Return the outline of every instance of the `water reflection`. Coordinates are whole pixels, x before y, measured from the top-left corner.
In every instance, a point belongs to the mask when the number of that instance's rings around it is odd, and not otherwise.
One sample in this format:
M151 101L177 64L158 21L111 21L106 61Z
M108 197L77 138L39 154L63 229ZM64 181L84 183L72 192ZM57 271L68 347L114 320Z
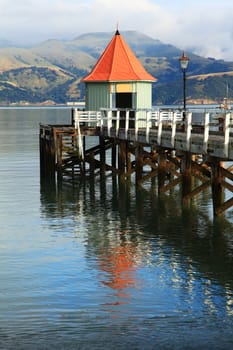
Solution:
M120 182L118 178L107 177L103 182L98 179L81 183L55 183L53 179L39 182L38 122L68 123L70 119L69 110L30 111L32 110L0 112L1 173L0 206L1 231L0 240L0 348L8 350L81 349L132 349L136 350L167 349L230 349L233 343L232 326L232 302L233 278L232 263L233 243L231 222L220 218L213 221L210 217L209 191L201 193L189 207L182 207L179 186L165 195L158 197L155 184L149 182L142 188L135 188L134 183ZM228 217L233 213L229 211Z
M105 287L112 290L111 299L106 301L105 305L135 304L135 297L139 302L143 293L147 293L146 298L156 289L156 293L153 297L161 306L151 305L149 299L144 302L151 308L152 315L162 315L166 314L177 315L181 313L206 313L210 315L217 313L232 315L233 266L232 261L233 246L232 225L223 219L219 219L213 222L209 219L207 210L202 209L203 201L196 206L190 208L177 206L177 193L162 197L157 197L153 191L146 191L126 182L122 182L116 178L106 178L104 182L92 180L82 184L74 185L64 183L47 188L44 182L41 186L41 211L46 217L63 216L76 218L80 223L82 217L85 234L83 238L85 242L90 268L98 271L97 278ZM80 231L75 234L79 236Z
M134 257L136 254L135 247L130 244L125 243L117 247L112 247L112 249L106 252L105 250L99 252L99 256L98 265L101 270L102 271L106 272L104 280L102 280L103 284L111 288L116 291L116 295L122 298L129 298L130 294L126 290L131 287L135 287L135 274L136 266L134 261Z

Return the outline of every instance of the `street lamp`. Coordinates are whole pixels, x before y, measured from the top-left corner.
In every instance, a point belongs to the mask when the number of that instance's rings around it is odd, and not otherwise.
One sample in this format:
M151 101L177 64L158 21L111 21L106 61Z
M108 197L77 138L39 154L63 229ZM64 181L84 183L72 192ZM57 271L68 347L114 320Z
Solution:
M189 59L187 55L183 52L182 56L179 60L180 62L180 66L183 73L183 100L184 118L185 120L186 103L186 71L188 67L189 61Z

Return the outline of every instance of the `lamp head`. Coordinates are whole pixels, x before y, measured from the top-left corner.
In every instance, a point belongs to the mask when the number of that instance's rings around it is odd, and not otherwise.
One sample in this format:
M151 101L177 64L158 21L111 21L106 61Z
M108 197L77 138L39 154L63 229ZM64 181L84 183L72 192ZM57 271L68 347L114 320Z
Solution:
M183 71L185 71L187 68L189 63L189 59L187 55L186 56L185 52L183 52L182 56L179 60L180 62L180 66Z

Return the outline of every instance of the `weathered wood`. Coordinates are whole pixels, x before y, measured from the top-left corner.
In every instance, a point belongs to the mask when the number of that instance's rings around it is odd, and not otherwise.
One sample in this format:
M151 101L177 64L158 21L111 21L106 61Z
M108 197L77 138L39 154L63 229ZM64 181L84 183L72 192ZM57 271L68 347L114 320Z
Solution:
M72 125L41 125L39 142L40 152L40 168L42 176L53 177L57 174L59 178L69 175L73 177L95 176L100 175L104 176L107 171L121 174L122 179L128 178L135 172L136 183L142 184L151 179L157 177L158 193L167 191L182 183L183 200L189 200L203 191L211 184L213 201L214 215L218 215L233 205L233 199L224 202L224 189L233 192L233 182L232 166L225 169L221 162L228 160L233 160L233 144L230 132L230 113L225 119L224 131L214 133L210 131L209 113L205 115L204 124L200 127L192 127L191 114L187 114L185 129L178 126L176 119L176 113L172 112L170 122L165 125L162 114L158 114L157 122L153 121L154 115L152 111L146 111L145 120L141 119L141 111L135 111L135 122L131 123L130 115L131 111L123 111L125 116L124 123L120 126L120 111L116 111L114 119L112 112L108 111L106 120L98 120L94 127L95 114L91 113L86 114L88 119L88 125L82 121L77 129L77 120L81 120L77 113L72 112ZM99 136L99 145L86 149L85 136L86 136ZM111 148L111 165L106 164L106 151ZM84 157L80 157L79 151L81 138L83 138L82 146ZM195 188L194 177L204 182ZM148 151L149 146L152 151Z
M131 174L132 172L131 155L130 148L128 142L126 145L126 170L128 174Z
M210 186L211 182L209 179L208 181L207 181L203 183L199 186L192 190L188 193L186 194L186 198L192 198L194 197L201 192L202 192Z
M125 173L126 163L126 142L124 141L125 142L121 142L119 145L118 162L118 166L120 174L124 174Z
M106 160L106 155L105 142L105 138L101 136L99 137L100 151L100 171L102 176L105 175L105 170L106 170L105 166Z
M167 169L167 157L166 152L162 149L157 153L159 153L158 158L158 192L160 192L164 186L165 184L165 180L168 172Z
M112 148L111 160L112 162L112 167L116 169L117 163L116 161L117 157L116 159L117 151L117 147L115 142L114 141Z
M189 197L188 195L191 193L192 189L192 154L188 152L184 152L183 156L181 160L181 164L182 182L182 195L184 200L188 199Z
M233 185L232 185L224 180L222 178L222 185L226 188L233 193Z
M138 142L136 145L135 152L135 160L136 178L136 183L140 183L138 182L142 179L143 171L143 151L142 144L141 146Z
M230 199L226 201L222 204L220 204L216 207L215 208L214 214L217 216L222 214L228 209L233 206L233 198Z
M181 183L182 179L181 177L178 177L172 180L167 184L163 186L160 190L161 194L162 193L166 192L172 189L177 185Z
M233 175L229 170L222 167L220 169L221 174L223 177L227 177L229 179L233 181Z
M90 175L93 177L95 173L95 163L94 152L90 152L89 157L90 171Z
M222 182L222 178L220 165L218 161L216 161L211 164L212 174L212 191L213 207L214 215L218 215L222 212L221 209L224 197L224 194Z
M158 169L157 169L153 171L152 171L148 174L144 176L139 179L138 180L138 184L141 184L146 181L153 177L157 176L158 174Z

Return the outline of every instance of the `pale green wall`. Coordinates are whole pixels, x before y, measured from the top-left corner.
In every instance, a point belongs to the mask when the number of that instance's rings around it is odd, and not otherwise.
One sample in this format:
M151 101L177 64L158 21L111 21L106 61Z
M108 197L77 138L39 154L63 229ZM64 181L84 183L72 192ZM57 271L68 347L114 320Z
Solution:
M152 83L150 82L137 82L136 91L137 89L137 94L136 109L145 108L146 108L150 109L152 106Z
M118 84L121 82L111 83L107 82L105 83L101 83L95 82L91 83L87 82L86 85L86 110L90 110L95 111L99 110L101 108L112 108L112 98L111 91L114 92L115 90L114 84ZM134 93L134 100L133 102L134 108L138 109L142 108L146 108L150 109L152 106L152 82L144 82L138 81L136 82L129 82L132 86L132 93Z
M95 83L86 83L86 110L98 111L101 108L111 108L110 101L110 87L109 83L99 83L93 82Z

